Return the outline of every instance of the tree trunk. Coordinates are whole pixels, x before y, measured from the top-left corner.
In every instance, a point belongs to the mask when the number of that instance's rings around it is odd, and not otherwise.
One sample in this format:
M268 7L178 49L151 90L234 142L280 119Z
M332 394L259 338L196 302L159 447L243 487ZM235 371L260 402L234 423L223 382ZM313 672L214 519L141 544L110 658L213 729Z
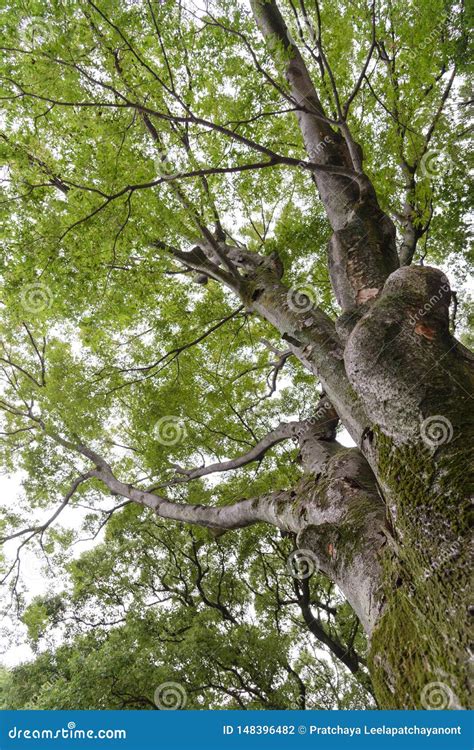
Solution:
M414 708L430 705L429 693L435 691L431 707L468 707L468 629L469 591L469 497L472 493L472 452L473 422L472 411L473 379L471 355L450 336L448 318L450 287L442 272L429 268L403 268L388 277L383 293L352 331L345 352L346 370L373 424L366 432L361 446L377 478L387 506L397 546L384 554L383 611L371 638L371 670L380 704L388 708Z
M467 481L469 471L468 452L460 436L462 426L451 411L452 438L447 418L424 424L422 440L401 442L383 433L379 427L368 432L366 440L372 461L376 463L377 480L358 449L337 449L322 463L320 449L313 452L313 473L287 496L280 498L281 516L275 519L277 525L296 531L301 566L315 566L336 583L357 614L368 636L370 645L369 668L380 708L467 708L469 699L469 644L467 639L469 598L469 555ZM305 462L309 469L311 452L307 451ZM379 486L383 490L384 503L378 491Z
M473 417L469 405L473 392L471 357L450 335L448 326L449 286L443 274L433 268L402 268L388 278L381 296L358 321L345 347L346 372L368 418L359 443L367 462L358 449L338 450L325 462L321 462L320 450L302 448L304 464L319 476L311 501L325 512L319 523L304 523L297 537L299 547L312 552L320 569L339 586L359 617L370 640L370 669L378 702L382 708L467 707L469 699L469 656L468 627L470 568L469 499L471 484Z

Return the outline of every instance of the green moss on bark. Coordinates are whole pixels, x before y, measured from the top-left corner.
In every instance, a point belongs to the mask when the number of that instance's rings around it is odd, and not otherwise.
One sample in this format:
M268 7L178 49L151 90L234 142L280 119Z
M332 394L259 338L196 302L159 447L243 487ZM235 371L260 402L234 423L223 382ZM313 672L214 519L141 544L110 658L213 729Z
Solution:
M427 685L442 682L441 692L446 698L444 707L458 708L469 706L468 668L469 650L468 617L470 586L469 541L469 496L471 487L469 457L464 443L445 445L435 458L432 450L421 444L395 447L390 439L375 430L377 455L379 459L378 473L391 506L396 535L397 553L386 557L384 565L384 582L385 612L371 639L370 661L376 693L382 708L429 708Z

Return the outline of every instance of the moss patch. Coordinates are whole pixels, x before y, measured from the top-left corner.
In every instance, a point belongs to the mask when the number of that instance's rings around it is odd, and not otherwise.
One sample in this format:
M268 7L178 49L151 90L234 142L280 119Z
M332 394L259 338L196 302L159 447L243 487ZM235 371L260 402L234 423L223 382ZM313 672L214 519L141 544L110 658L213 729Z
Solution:
M470 704L467 672L469 640L468 612L470 595L469 526L471 477L468 453L463 443L444 446L434 460L433 452L420 444L397 447L379 431L374 430L379 461L378 473L393 509L399 545L397 555L386 555L383 587L386 610L371 640L370 662L374 684L379 702L383 708L426 708L426 685L436 682L446 686L447 707L466 707Z

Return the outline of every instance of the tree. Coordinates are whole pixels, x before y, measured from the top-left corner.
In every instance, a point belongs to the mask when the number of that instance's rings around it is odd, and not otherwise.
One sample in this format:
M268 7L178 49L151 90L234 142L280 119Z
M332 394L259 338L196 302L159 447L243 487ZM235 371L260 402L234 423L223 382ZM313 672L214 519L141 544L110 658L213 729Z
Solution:
M209 546L204 530L178 528L145 519L143 510L132 504L121 514L114 515L107 527L106 541L70 564L74 588L70 595L37 597L23 614L32 642L39 652L34 664L20 665L9 674L2 702L6 708L75 708L134 709L174 708L317 709L373 707L365 667L365 646L360 626L340 597L336 605L329 582L281 576L281 566L285 564L289 539L276 542L271 534L255 536L255 529L247 530L240 550L231 536ZM321 636L335 655L334 661L321 657ZM312 609L311 633L297 610ZM320 589L320 599L315 598L316 587Z
M6 512L4 538L21 542L15 559L5 572L16 580L23 548L37 539L49 553L70 547L72 534L55 530L56 518L64 508L88 505L105 523L129 501L156 517L210 530L215 537L264 523L294 542L288 563L296 567L296 591L303 592L304 566L325 576L347 599L369 640L368 668L379 707L425 708L433 691L441 690L443 706L466 707L468 699L468 507L472 427L472 355L454 335L458 299L443 271L425 263L451 263L459 279L465 266L467 196L465 191L466 83L464 5L415 2L313 4L251 0L250 4L218 0L203 7L190 2L87 3L36 3L26 19L22 8L9 9L4 43L6 124L3 141L9 164L5 206L10 222L2 266L2 357L5 468L22 467L29 519L25 525L21 513ZM56 499L48 520L37 522L33 509L48 507ZM343 426L355 445L346 448L337 438ZM327 617L316 637L332 641ZM118 499L112 509L100 504L107 493ZM229 551L229 575L238 570Z

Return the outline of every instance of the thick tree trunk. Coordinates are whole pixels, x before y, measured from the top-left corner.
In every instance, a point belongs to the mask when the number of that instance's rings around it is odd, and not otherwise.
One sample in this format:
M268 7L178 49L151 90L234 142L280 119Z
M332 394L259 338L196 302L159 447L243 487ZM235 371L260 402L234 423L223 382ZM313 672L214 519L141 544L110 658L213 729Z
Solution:
M369 667L377 699L381 708L469 707L469 664L468 619L470 583L467 481L469 469L468 452L455 436L449 444L435 448L421 442L398 445L378 429L372 438L372 456L378 456L377 472L392 510L388 511L377 491L377 485L369 466L357 449L338 450L329 460L313 486L301 485L295 495L293 510L302 526L296 538L303 558L313 558L318 566L342 591L357 614L369 638L370 648ZM308 503L324 511L320 520ZM433 462L434 449L439 455ZM435 441L440 434L432 433Z
M449 286L443 274L435 269L418 267L400 269L388 278L381 296L359 320L345 347L346 372L368 418L359 443L368 463L357 449L335 453L325 464L318 463L320 492L311 499L326 511L323 522L304 525L298 534L298 545L316 555L319 566L340 588L358 615L370 639L370 673L381 708L468 707L470 651L468 637L470 535L468 521L472 455L473 417L472 412L473 379L470 354L450 336L448 325ZM307 454L304 461L310 469L311 462Z
M467 708L469 704L469 630L470 580L467 488L468 456L462 445L452 451L444 451L434 467L429 449L424 445L396 447L380 433L377 442L380 463L379 470L397 515L392 517L396 547L386 549L382 560L383 574L381 615L370 637L370 672L381 708ZM429 694L435 683L440 683L441 704Z
M318 567L339 587L357 614L368 636L370 645L369 669L380 708L467 708L469 704L469 663L468 620L470 575L466 490L467 454L458 446L454 464L452 453L446 452L434 469L430 450L425 446L408 445L397 448L380 433L376 439L380 465L379 469L398 515L387 517L384 504L374 491L360 491L364 481L370 483L371 471L355 448L341 452L333 459L324 476L316 484L319 494L313 491L312 501L324 507L328 520L304 525L296 537L303 556L313 555Z
M450 293L446 277L436 269L416 267L401 269L390 276L380 297L353 330L345 350L346 370L373 425L366 430L361 446L376 476L384 497L397 546L384 556L384 604L382 614L371 638L371 661L373 678L379 700L386 707L419 707L429 703L427 685L438 683L446 706L467 708L469 655L468 632L470 535L468 526L469 498L472 493L473 384L472 357L450 334L448 320Z

